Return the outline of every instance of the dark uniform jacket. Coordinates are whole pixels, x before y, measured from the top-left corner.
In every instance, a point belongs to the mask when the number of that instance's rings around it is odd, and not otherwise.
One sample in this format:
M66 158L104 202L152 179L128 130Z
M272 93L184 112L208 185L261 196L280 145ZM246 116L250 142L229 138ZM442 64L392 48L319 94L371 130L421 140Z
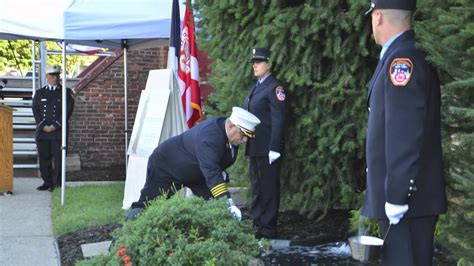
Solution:
M386 218L384 207L385 202L401 205L409 203L409 210L405 216L410 217L432 215L436 215L446 211L446 198L441 145L440 106L440 87L437 71L426 62L424 54L415 47L415 34L411 29L399 36L389 47L377 67L369 86L368 101L368 130L366 147L367 171L367 186L365 202L362 212L363 215L380 219Z
M281 153L283 152L283 142L285 111L285 92L282 83L270 75L259 86L255 85L249 88L249 93L244 101L244 108L259 118L262 123L256 127L255 138L248 140L246 148L246 155L251 156L267 156L270 150Z
M225 129L226 117L213 117L207 119L185 132L169 139L160 144L154 151L152 156L156 156L158 165L153 167L159 167L161 172L176 180L184 185L206 183L211 192L214 197L229 196L226 182L221 173L235 162L237 155L238 147L229 144Z
M54 91L50 91L47 86L37 90L33 99L32 106L33 114L37 125L36 132L36 139L48 139L61 140L61 128L63 124L62 117L62 87L59 83ZM68 121L73 112L74 100L71 94L71 90L67 89L67 117ZM57 129L52 132L44 132L43 128L48 125L54 125Z

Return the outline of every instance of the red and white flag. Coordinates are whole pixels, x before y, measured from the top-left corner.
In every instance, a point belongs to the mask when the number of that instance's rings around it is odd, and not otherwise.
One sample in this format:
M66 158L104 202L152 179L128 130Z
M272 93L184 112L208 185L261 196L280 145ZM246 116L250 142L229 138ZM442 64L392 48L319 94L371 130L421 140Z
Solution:
M66 50L69 51L74 51L87 54L88 55L94 55L100 52L101 52L101 48L97 47L81 45L71 44L67 44L66 46ZM61 42L57 42L57 44L62 50L62 44Z
M194 20L190 3L187 2L182 31L181 36L181 43L179 63L178 78L181 96L187 123L189 128L193 127L196 123L202 119L200 89L199 67L197 57L197 51L195 39L195 31Z

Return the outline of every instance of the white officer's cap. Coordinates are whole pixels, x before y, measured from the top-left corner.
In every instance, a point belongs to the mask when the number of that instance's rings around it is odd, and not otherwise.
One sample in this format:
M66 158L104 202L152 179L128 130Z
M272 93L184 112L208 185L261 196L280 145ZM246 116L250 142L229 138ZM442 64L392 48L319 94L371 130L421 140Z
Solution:
M260 121L256 116L249 112L239 107L234 107L233 106L231 115L229 119L234 125L241 129L244 134L248 137L250 138L254 138L255 136L255 130L256 126L260 124Z
M61 67L56 65L57 66L48 66L46 69L46 74L60 74L61 72Z

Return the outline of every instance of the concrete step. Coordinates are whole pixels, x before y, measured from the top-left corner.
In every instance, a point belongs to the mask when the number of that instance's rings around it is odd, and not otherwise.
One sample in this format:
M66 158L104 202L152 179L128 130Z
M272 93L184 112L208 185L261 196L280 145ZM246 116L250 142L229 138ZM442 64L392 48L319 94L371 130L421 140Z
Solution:
M35 138L31 138L19 137L14 137L13 140L14 143L35 143Z
M15 169L39 169L39 164L14 164L13 167Z
M32 100L20 100L4 99L0 99L0 103L2 103L9 106L13 107L17 106L19 107L30 106L31 108L32 104Z
M27 88L11 87L6 87L1 90L3 92L13 92L24 93L28 93L32 94L32 88Z
M39 169L39 166L37 157L35 155L34 157L30 155L26 156L27 155L19 157L18 156L14 158L14 162L13 167L15 169ZM66 170L67 172L76 171L80 171L81 169L80 158L78 154L71 154L66 157ZM36 173L33 174L36 176Z
M16 151L36 151L36 143L13 143L13 150Z
M35 138L35 131L34 131L27 129L18 129L13 132L13 138Z
M36 124L35 120L33 116L14 116L13 119L13 124L25 124L36 125Z
M13 154L14 156L18 156L31 155L37 155L37 151L36 150L32 151L33 150L25 151L15 151L14 149Z
M13 113L13 116L33 116L32 108L30 107L15 107L15 109Z
M14 130L20 129L24 130L25 129L34 130L36 129L36 125L18 125L14 124L13 127Z
M99 255L105 255L109 253L109 249L112 242L113 241L102 241L102 242L83 244L81 246L82 253L84 257L84 258L88 258L93 257Z
M13 174L15 178L22 177L40 177L39 171L38 169L26 168L14 168Z

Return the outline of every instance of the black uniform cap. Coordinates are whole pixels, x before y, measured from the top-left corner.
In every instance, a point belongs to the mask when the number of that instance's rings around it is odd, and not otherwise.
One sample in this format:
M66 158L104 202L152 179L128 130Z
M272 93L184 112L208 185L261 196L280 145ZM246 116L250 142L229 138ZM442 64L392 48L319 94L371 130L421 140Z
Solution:
M250 60L251 64L252 63L256 61L268 61L270 57L270 51L266 48L254 48L252 51L252 56Z
M370 0L370 5L369 9L365 12L365 16L371 13L374 9L398 9L402 10L415 11L416 9L416 0Z

